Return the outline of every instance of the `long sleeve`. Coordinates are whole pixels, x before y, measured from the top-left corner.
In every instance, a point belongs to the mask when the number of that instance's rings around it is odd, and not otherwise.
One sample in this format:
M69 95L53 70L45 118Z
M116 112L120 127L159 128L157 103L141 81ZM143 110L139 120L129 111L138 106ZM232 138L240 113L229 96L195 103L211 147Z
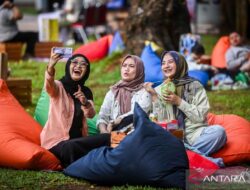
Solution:
M97 122L97 126L101 123L108 124L111 119L111 111L113 103L113 98L112 93L110 90L106 95L104 99L103 103L100 109L99 116Z
M87 100L89 101L89 105L87 106L82 106L82 109L84 113L84 116L88 118L93 118L94 117L96 113L94 108L94 104L92 100Z
M46 69L45 74L45 79L44 83L45 81L44 85L46 92L51 96L49 97L54 97L58 96L58 91L59 93L58 87L54 79L54 74L53 76L48 73Z
M245 56L246 51L247 53L247 49L242 48L238 47L239 48L235 47L230 47L232 48L228 49L225 56L228 69L230 70L234 70L238 68L246 61L247 61L247 60Z
M205 122L207 114L210 107L209 104L205 89L202 87L200 87L194 96L191 104L182 99L181 103L178 107L186 116L191 121L195 123Z

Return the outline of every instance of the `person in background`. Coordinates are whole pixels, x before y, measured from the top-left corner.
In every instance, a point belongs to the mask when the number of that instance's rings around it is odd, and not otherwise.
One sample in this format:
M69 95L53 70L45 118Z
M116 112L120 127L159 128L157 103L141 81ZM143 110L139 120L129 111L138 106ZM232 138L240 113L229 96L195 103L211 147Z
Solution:
M80 54L76 54L69 58L66 64L64 77L59 80L55 80L55 66L62 57L62 55L53 52L53 49L52 51L49 63L45 72L45 82L44 87L50 97L50 103L48 119L41 133L41 146L53 153L61 162L62 166L66 167L70 164L86 154L91 150L95 148L107 145L108 147L110 144L110 134L101 134L94 136L88 136L88 130L86 118L93 118L95 114L92 91L84 85L89 76L90 72L90 63L87 57Z
M219 70L215 67L211 65L208 64L209 59L205 54L205 49L202 44L197 43L192 47L191 52L191 53L186 59L188 66L189 71L194 70L200 70L207 71L210 75L211 76L219 72Z
M145 74L144 73L144 66L142 60L138 56L132 55L127 55L123 60L121 64L121 80L116 83L115 85L111 86L105 97L99 113L99 117L97 121L97 126L101 133L109 133L118 125L119 125L122 119L132 114L134 109L135 101L139 104L146 113L149 113L151 106L151 97L149 93L145 90L143 86ZM119 126L116 128L119 129Z
M166 114L165 118L168 119L166 115L173 115L178 122L179 128L184 129L184 142L186 147L205 156L220 166L224 166L223 160L220 158L215 159L208 156L216 152L223 147L227 139L224 128L219 125L208 126L206 117L210 106L206 92L200 82L188 76L188 66L184 56L177 52L173 51L164 51L161 57L162 71L167 81L172 81L176 88L175 92L169 91L162 91L163 86L165 85L165 81L159 86L152 88L152 83L148 82L144 84L145 88L152 96L154 107L163 110ZM167 105L173 105L171 106L165 106Z
M18 30L17 21L23 18L23 15L18 7L14 4L13 0L0 0L0 42L6 42L4 43L11 42L22 42L27 44L26 53L27 56L34 56L35 43L38 41L38 33L36 32L21 32Z
M61 28L60 33L62 41L67 45L71 45L75 43L75 41L73 37L73 32L71 28L71 25L77 22L81 19L80 17L83 10L83 1L81 0L66 0L64 4L63 9L61 12L60 26Z
M225 56L227 65L227 69L233 74L231 75L235 75L241 71L242 72L244 72L248 74L249 77L250 73L250 48L244 45L243 46L242 39L239 33L235 32L233 32L229 34L230 47L227 51Z

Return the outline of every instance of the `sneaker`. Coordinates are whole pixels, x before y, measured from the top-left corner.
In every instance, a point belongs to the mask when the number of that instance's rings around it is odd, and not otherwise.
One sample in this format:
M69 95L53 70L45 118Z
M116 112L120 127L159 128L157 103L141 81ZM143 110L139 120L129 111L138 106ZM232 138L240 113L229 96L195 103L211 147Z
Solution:
M233 91L234 90L246 89L250 87L245 83L241 81L238 81L234 83L232 87Z

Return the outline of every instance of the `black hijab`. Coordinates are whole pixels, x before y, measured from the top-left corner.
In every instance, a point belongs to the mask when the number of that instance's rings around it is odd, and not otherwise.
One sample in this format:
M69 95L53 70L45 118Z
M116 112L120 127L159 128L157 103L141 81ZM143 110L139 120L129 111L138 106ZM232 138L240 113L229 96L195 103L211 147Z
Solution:
M70 95L74 102L74 113L72 125L70 129L70 138L74 138L81 137L82 135L81 130L83 126L82 125L83 113L81 109L81 102L77 99L75 98L73 94L78 91L78 85L80 85L82 91L88 100L93 100L93 95L91 91L88 87L85 86L85 83L89 76L90 72L90 63L88 59L88 58L81 54L76 54L71 57L68 60L65 67L65 75L59 80L61 81L66 92ZM86 68L86 71L84 75L79 81L75 81L71 78L70 71L70 67L71 61L75 59L76 57L80 57L84 59L88 64Z

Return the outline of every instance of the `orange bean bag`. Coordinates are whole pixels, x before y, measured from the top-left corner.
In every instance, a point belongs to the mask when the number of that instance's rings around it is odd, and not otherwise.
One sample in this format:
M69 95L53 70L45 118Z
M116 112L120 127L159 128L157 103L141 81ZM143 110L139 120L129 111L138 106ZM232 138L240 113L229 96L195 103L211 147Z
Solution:
M224 147L216 153L211 156L215 157L219 157L223 158L225 164L229 165L242 163L243 162L249 162L250 160L250 122L243 118L236 115L217 115L210 113L209 113L207 119L208 117L208 124L211 125L218 124L224 127L226 131L227 137L227 141Z
M111 35L106 35L98 40L81 46L73 52L75 53L73 54L82 54L86 56L90 61L96 61L100 60L106 56L107 56L109 49L110 45L112 41L113 36Z
M229 37L227 36L222 36L218 41L213 49L212 55L211 58L211 65L218 68L226 68L227 66L225 56L227 50L230 46Z
M59 164L59 160L51 153L45 149L40 146L40 133L42 129L40 125L26 112L10 92L5 82L0 78L0 142L0 166L13 168L18 169L32 169L37 170L46 169L57 170L61 169Z

